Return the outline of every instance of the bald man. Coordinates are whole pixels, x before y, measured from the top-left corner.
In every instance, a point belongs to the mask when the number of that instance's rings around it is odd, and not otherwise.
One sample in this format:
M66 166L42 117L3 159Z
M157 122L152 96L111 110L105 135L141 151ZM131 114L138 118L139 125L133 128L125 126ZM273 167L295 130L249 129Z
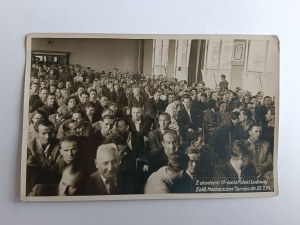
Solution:
M91 175L87 185L87 191L86 189L88 195L108 195L121 194L122 192L119 187L117 176L118 174L120 162L120 158L117 147L113 142L109 144L104 144L98 147L97 152L95 163L97 169L98 170Z

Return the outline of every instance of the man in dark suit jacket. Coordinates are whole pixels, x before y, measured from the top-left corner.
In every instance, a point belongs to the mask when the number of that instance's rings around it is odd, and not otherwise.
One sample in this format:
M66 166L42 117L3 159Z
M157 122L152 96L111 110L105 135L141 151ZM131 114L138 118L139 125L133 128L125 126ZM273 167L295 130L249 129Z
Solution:
M56 98L55 94L49 93L51 94L48 94L47 98L46 105L43 106L38 109L37 111L45 117L43 118L48 118L51 114L55 114L58 108L58 106L56 102Z
M158 120L159 126L160 127L155 130L149 132L149 145L150 151L153 150L157 150L163 148L162 141L163 143L163 134L169 130L169 126L171 122L171 118L169 114L164 112L160 114Z
M180 110L179 109L178 116L178 121L177 121L179 128L180 135L184 138L186 138L187 134L187 133L191 133L196 131L197 126L196 125L196 113L192 107L191 109L191 98L187 95L186 94L183 98L183 102L184 108Z
M157 120L157 118L160 112L163 112L165 108L164 105L164 101L160 99L162 93L159 89L157 90L156 90L152 98L151 96L147 101L146 110L147 108L147 114L149 117L154 119Z
M150 174L156 171L163 166L166 166L168 162L168 157L173 153L179 151L179 143L178 139L177 134L174 130L168 130L163 136L163 140L162 142L163 148L159 149L151 150L149 154L149 174Z
M237 112L232 112L231 115L231 121L228 122L224 124L217 128L215 132L210 136L209 143L210 147L214 150L214 154L216 155L215 159L218 161L224 162L228 160L230 156L230 146L232 143L234 135L235 127L239 120L239 113Z
M213 176L215 180L226 180L235 181L252 179L255 180L256 178L256 172L250 160L250 153L247 145L245 141L241 140L236 140L233 144L231 151L231 155L230 159L226 162L221 164L217 164L214 170L213 175ZM228 186L225 183L224 186ZM230 188L233 185L229 185Z
M149 133L149 132L153 127L154 126L153 122L154 121L149 118L142 118L142 111L141 107L133 107L131 111L132 115L132 118L129 122L130 130L135 131L136 131L142 135L148 137Z
M95 162L97 171L92 174L87 184L86 193L89 195L109 195L122 194L122 190L120 189L120 185L118 181L117 175L119 170L120 160L117 147L115 144L111 143L112 144L104 144L98 147L97 154Z
M44 87L39 90L39 98L34 98L34 100L32 100L30 105L29 106L29 111L30 113L33 112L41 107L45 106L47 102L47 97L49 93L49 90L45 87Z
M133 90L133 95L129 96L128 99L128 107L130 108L135 107L139 107L143 108L145 104L146 100L144 96L140 94L140 88L138 87L134 87Z

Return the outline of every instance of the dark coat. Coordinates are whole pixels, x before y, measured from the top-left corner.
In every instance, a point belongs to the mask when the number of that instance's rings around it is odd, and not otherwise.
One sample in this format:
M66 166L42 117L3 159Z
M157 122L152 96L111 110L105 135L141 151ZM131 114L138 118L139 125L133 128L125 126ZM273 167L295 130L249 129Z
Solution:
M180 135L183 137L185 137L188 132L189 127L195 131L197 127L196 124L196 113L194 109L192 108L190 109L191 119L186 109L184 108L180 110L179 110L178 114L178 118L177 123L178 123Z
M145 97L142 95L139 96L139 101L132 95L131 94L128 98L128 107L130 108L135 107L139 107L143 108L144 104L145 106L146 101Z

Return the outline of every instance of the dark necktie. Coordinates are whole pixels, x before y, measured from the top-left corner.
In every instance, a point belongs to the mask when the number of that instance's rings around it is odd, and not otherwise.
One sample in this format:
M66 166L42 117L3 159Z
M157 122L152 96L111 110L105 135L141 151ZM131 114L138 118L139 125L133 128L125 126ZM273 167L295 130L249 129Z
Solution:
M108 189L108 194L112 195L113 194L117 194L117 189L114 179L107 179Z

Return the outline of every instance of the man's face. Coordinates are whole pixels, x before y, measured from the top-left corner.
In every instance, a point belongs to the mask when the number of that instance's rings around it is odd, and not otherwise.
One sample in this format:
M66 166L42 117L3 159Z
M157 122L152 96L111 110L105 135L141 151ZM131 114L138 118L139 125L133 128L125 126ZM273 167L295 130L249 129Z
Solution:
M72 115L72 119L79 123L82 121L83 121L83 119L81 113L75 113Z
M138 121L142 119L141 118L142 113L140 108L132 108L132 118L134 121Z
M74 141L64 141L61 143L61 147L60 152L62 156L65 163L68 164L69 164L77 157L78 149L77 143Z
M244 111L241 111L239 117L239 121L242 122L246 120L246 116L244 115Z
M71 88L72 86L71 82L67 81L66 84L66 88Z
M111 82L110 81L107 85L108 88L111 89L113 88L113 83Z
M254 115L255 111L255 105L251 103L252 104L247 104L247 107Z
M64 85L63 82L59 82L58 84L58 88L61 89L62 89Z
M115 178L118 171L120 162L118 154L114 150L110 149L104 149L106 150L102 150L99 154L98 152L97 157L95 161L96 167L101 175L106 178L108 179Z
M174 102L174 95L169 95L168 98L168 102L170 103Z
M85 90L83 89L85 88L81 87L79 88L78 88L77 92L80 97L80 94Z
M65 89L62 91L62 95L64 99L66 99L70 97L70 93L69 89Z
M125 91L127 88L127 84L125 83L123 83L122 86Z
M37 135L38 139L40 142L42 146L44 146L48 144L49 144L50 140L52 137L53 131L53 127L51 126L48 127L41 124L38 127L38 131Z
M41 88L47 87L47 86L46 82L42 81L41 84Z
M46 101L48 94L48 90L45 89L41 90L41 91L39 95L42 100L42 101Z
M226 103L222 103L220 106L220 111L224 112L226 109Z
M105 119L103 120L105 121L100 121L101 129L102 131L107 132L112 128L114 120L113 119L109 119L107 118Z
M86 94L82 94L81 97L81 102L84 104L88 102L89 98L90 97Z
M200 101L203 103L207 102L206 101L206 97L202 96L200 96Z
M175 152L178 151L179 145L177 138L174 135L170 134L166 134L165 136L164 134L164 139L162 143L162 144L164 148L165 153L168 157Z
M157 101L158 101L161 95L161 93L160 92L156 92L154 95L154 100Z
M35 83L31 85L32 94L33 93L37 93L38 88L38 84L35 84Z
M101 105L105 107L106 105L107 107L108 98L106 97L102 97L100 100Z
M80 173L72 174L70 173L70 169L68 168L63 172L61 180L59 184L59 196L70 196L75 195L75 194L77 190L77 184L80 179Z
M260 126L253 126L253 127L249 132L250 138L254 141L258 141L260 138L262 131L262 127Z
M56 92L56 87L54 86L50 86L50 93L51 93L55 94Z
M89 118L90 117L95 113L95 108L93 107L88 107L84 110L86 110L86 114Z
M43 119L42 115L38 113L36 113L33 117L32 119L33 123L34 124L39 121Z
M215 92L213 92L211 96L211 98L217 101L218 99L218 94Z
M125 122L121 120L122 121L118 121L117 125L117 129L119 133L124 134L126 134L128 132L129 128L129 126L125 124Z
M133 91L134 95L137 96L139 95L140 91L140 89L138 88L134 88Z
M162 115L160 116L159 117L159 125L162 130L164 130L168 129L169 125L170 125L170 121L167 116Z
M51 107L53 107L55 103L56 97L53 95L48 95L47 100L47 105Z
M243 97L243 90L239 90L237 93L238 97L241 98Z
M190 154L188 154L188 155L190 159L188 165L188 170L191 174L195 174L195 173L200 165L200 161L201 157L200 154L192 153Z
M268 107L271 105L272 101L272 99L270 98L265 98L264 100L264 104L267 108Z
M68 107L72 109L75 108L76 104L76 100L72 98L68 101Z
M271 110L268 110L266 116L265 114L266 120L267 122L268 120L268 122L272 120L273 118L274 120L274 115L272 115Z
M96 92L94 91L90 91L90 100L92 101L96 100L97 96Z
M258 103L258 99L256 98L252 98L251 101L254 103L255 107Z
M68 124L69 130L70 131L66 132L66 136L70 136L72 135L76 136L80 136L79 129L79 123L75 121L73 122L71 122Z
M183 104L186 109L190 109L191 107L191 102L189 98L184 98L183 100Z

